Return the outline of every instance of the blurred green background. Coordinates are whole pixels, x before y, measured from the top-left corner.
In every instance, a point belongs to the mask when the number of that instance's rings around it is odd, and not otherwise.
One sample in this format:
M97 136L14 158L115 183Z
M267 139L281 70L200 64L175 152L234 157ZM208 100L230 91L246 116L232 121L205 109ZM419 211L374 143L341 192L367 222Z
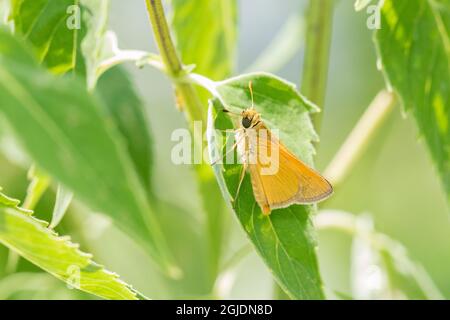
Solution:
M446 298L450 298L450 280L446 266L450 266L450 229L449 212L444 193L424 143L420 141L413 119L396 106L393 112L377 133L374 139L347 179L337 188L333 197L324 204L323 208L338 209L357 214L368 213L373 216L376 229L396 239L406 247L412 259L423 266ZM200 233L200 202L196 190L194 175L189 166L174 166L170 159L170 151L174 144L170 138L173 130L185 126L184 115L176 110L170 82L159 72L149 68L140 70L129 64L128 68L145 102L155 141L156 165L154 181L158 195L166 201L184 209L171 212L167 218L176 221L187 221L193 232L184 234L181 223L167 231L173 240L190 271L187 279L170 287L166 286L154 270L151 262L144 252L102 217L88 212L78 204L67 215L58 230L63 234L70 234L82 244L82 249L94 253L96 260L118 273L126 281L148 296L154 298L196 297L202 294L201 275L195 274L199 256L191 254L199 243L195 232ZM354 11L353 0L338 0L334 20L328 87L320 143L317 154L317 169L323 170L377 92L384 87L382 76L376 67L376 58L371 31L366 28L367 13ZM238 67L235 74L243 72L267 46L293 12L305 11L306 1L285 0L281 3L267 0L239 0L239 24ZM11 275L8 265L8 251L0 246L0 298L88 298L89 296L66 288L60 283L21 259L16 270L24 273L19 276ZM117 33L121 48L139 49L156 52L143 0L124 1L113 0L110 27ZM350 294L350 260L351 238L339 232L325 231L319 233L319 257L325 285L328 289ZM252 252L239 263L235 271L229 274L220 287L222 297L240 299L270 299L273 292L272 278L259 257ZM0 185L12 196L23 200L28 183L25 169L0 155ZM301 72L303 48L292 60L275 73L299 85ZM226 250L229 256L248 241L233 216L229 230L232 239ZM49 191L36 210L38 214L50 213L54 195Z

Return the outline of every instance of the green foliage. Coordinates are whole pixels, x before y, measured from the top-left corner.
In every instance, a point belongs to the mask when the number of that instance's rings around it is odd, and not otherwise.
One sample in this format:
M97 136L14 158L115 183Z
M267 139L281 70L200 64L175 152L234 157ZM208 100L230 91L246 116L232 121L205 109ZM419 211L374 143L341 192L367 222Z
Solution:
M421 134L427 143L440 174L450 201L450 55L450 2L446 0L415 1L405 0L386 0L382 8L381 29L376 32L376 41L379 55L387 83L398 93L406 110L411 111L415 118Z
M47 174L44 173L39 170L33 165L28 171L28 178L30 182L27 191L26 197L23 206L28 209L33 210L36 206L42 196L48 188L50 183L50 179Z
M99 67L104 54L104 48L106 40L106 35L108 23L109 11L109 0L80 0L81 8L83 15L83 25L82 30L87 30L81 42L79 42L77 50L83 54L83 61L86 67L86 71L87 85L90 90L94 89L97 80Z
M87 210L72 206L73 215L64 219L58 230L68 230L88 245L97 246L87 233L104 228L91 220L91 210L103 212L149 253L157 267L149 271L151 285L159 295L174 298L227 298L227 287L233 280L236 265L248 251L250 243L233 253L226 246L234 247L236 238L229 224L229 207L233 210L241 227L277 282L275 298L321 299L325 297L317 260L315 226L334 226L350 232L353 239L351 278L354 298L381 298L438 299L442 296L422 268L414 263L400 244L372 229L362 217L344 216L345 223L322 211L316 216L317 206L293 205L264 216L256 203L248 173L245 178L238 197L234 199L242 166L238 164L211 167L206 163L194 166L202 207L168 202L174 190L156 190L152 184L155 156L146 107L137 93L130 75L119 65L129 60L140 66L148 64L169 75L180 106L185 108L189 119L205 119L207 99L211 97L207 133L211 161L215 160L222 144L216 139L224 137L213 129L232 129L236 125L222 108L239 113L251 105L249 81L253 83L255 106L265 123L293 153L312 167L318 138L310 118L317 108L298 92L293 84L267 73L248 74L231 78L236 62L237 0L171 0L171 30L167 30L160 0L147 1L156 40L162 56L137 50L119 49L115 33L107 31L110 0L0 0L0 40L0 151L4 151L3 137L12 130L21 146L39 170L29 170L30 181L23 207L29 209L48 205L42 212L54 211L50 226L19 206L19 201L0 194L0 243L11 249L8 263L0 265L0 298L20 298L28 294L35 298L55 297L84 298L78 290L66 291L66 284L106 299L133 299L145 298L93 261L66 237L60 237L52 230L62 219L72 197L89 206ZM382 12L382 28L376 34L377 49L387 82L398 94L407 110L414 115L450 194L449 84L450 80L450 5L448 0L386 0ZM324 1L325 9L312 0L307 17L309 24L306 34L304 91L313 102L324 99L333 10L332 1ZM248 69L278 70L302 48L303 33L301 14L295 12L260 57ZM17 265L16 253L48 273L30 273ZM45 204L44 192L51 186L57 187L56 203ZM375 1L357 0L353 6L361 11ZM117 249L107 238L99 241L98 247ZM174 119L163 119L152 108L150 116L171 125ZM0 260L7 260L8 251L0 245ZM174 34L177 53L169 35ZM164 284L162 292L153 279ZM15 165L20 161L10 156ZM347 299L349 294L336 294ZM230 254L228 262L221 261ZM193 199L198 196L189 190Z
M172 0L173 13L171 21L177 46L184 64L195 65L195 71L212 79L218 80L230 76L234 68L235 59L235 51L237 40L237 0L196 0L192 1ZM206 243L210 258L210 280L213 285L218 272L223 243L226 238L223 231L226 224L228 211L222 197L211 168L207 164L195 165L199 192L202 197L202 203L206 216ZM206 102L210 95L206 91L199 89L198 93L205 108L200 112L206 112Z
M214 80L219 80L229 76L233 69L237 34L237 4L236 0L196 0L192 1L176 0L172 0L173 14L172 21L172 25L176 40L177 45L184 63L197 65L195 71Z
M94 85L96 78L96 69L102 53L103 39L106 32L109 0L63 0L59 1L45 0L12 0L10 19L13 23L16 33L22 35L28 44L32 46L39 61L55 74L63 74L74 69L79 74L83 75L87 74L89 83Z
M310 113L318 112L318 108L297 92L295 85L270 74L260 73L253 73L255 74L243 75L223 81L217 83L216 88L220 100L226 107L232 111L238 112L251 106L251 97L249 87L249 83L251 80L253 87L255 109L260 112L264 121L269 128L280 130L280 138L286 146L301 158L305 162L311 165L315 153L312 142L318 142L318 137L314 130L310 118Z
M97 91L103 99L106 110L111 116L125 140L128 151L143 185L146 187L148 192L151 192L150 178L153 165L153 152L152 148L153 142L150 136L149 129L149 125L146 120L147 116L144 109L144 105L137 93L127 72L123 67L118 66L105 73L99 81L97 85Z
M120 280L117 275L108 271L91 260L92 256L82 252L78 249L78 245L74 244L66 237L61 237L47 227L47 223L33 217L31 211L27 211L18 207L19 201L7 197L0 192L0 242L9 248L17 252L23 257L35 264L44 270L65 282L70 286L106 299L122 299L133 300L138 299L137 293L129 286Z
M353 238L351 261L352 262L351 271L352 293L354 299L442 299L442 295L432 282L429 276L419 264L413 261L402 244L375 230L372 218L366 214L357 216L346 212L335 210L321 210L315 218L315 224L318 229L334 228L349 233Z
M55 203L54 208L52 213L52 217L49 228L54 228L60 223L67 211L72 201L73 197L73 193L69 190L68 190L61 185L58 185L56 195Z
M31 293L32 298L45 300L50 299L74 299L80 296L81 291L68 290L63 282L60 281L49 274L44 272L39 273L33 272L19 272L3 277L0 281L0 300L17 299L23 300L29 298Z
M267 217L263 215L255 200L248 174L244 180L237 199L231 200L229 196L235 196L242 166L237 164L232 165L224 164L224 172L218 167L215 171L224 195L233 207L242 226L259 253L278 281L280 285L292 298L301 299L320 299L324 297L320 275L317 262L315 236L311 221L311 216L315 210L315 206L306 206L294 205L287 208L275 210ZM255 100L255 107L268 127L280 130L280 138L299 158L311 164L314 151L312 143L317 137L312 126L309 114L316 109L313 105L300 95L291 84L268 74L251 74L227 80L216 84L217 98L215 108L218 115L214 121L211 108L208 123L210 154L217 154L217 147L214 137L214 128L230 128L231 124L221 111L223 106L232 111L241 111L252 106L248 84L252 80Z
M404 246L391 238L375 230L373 220L369 214L355 215L343 211L326 209L320 211L315 217L314 221L315 225L319 230L330 229L340 230L352 236L351 269L352 299L443 299L442 295L436 287L422 266L412 260ZM342 294L336 292L337 296Z
M108 117L100 100L88 94L82 82L72 78L62 79L51 75L37 65L18 41L6 31L0 31L0 63L5 67L0 70L0 98L2 102L0 111L8 120L22 144L38 165L74 192L77 196L95 209L110 215L120 227L128 231L131 236L150 244L150 251L155 259L167 273L173 272L158 225L147 199L145 190L138 177L120 134Z
M394 299L398 298L407 299L429 299L434 300L439 299L443 299L442 295L424 270L423 267L412 261L408 254L406 249L401 243L381 234L377 234L379 246L378 249L382 259L382 267L384 267L387 275L388 285L391 292L390 298ZM399 290L403 294L399 297L395 295Z
M78 4L78 0L64 0L60 1L42 0L31 1L19 0L12 0L12 12L11 16L16 32L23 35L26 40L32 45L39 61L43 63L51 70L55 73L64 73L74 68L77 60L76 51L76 46L79 28L68 28L66 22L69 17L68 8Z

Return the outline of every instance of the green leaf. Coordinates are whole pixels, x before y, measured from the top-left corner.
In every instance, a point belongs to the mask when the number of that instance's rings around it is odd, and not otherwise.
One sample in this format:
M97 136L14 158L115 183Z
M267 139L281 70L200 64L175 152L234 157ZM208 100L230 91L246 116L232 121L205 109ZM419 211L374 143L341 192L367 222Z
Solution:
M109 12L109 8L110 0L80 0L84 14L83 17L83 21L87 30L81 43L81 50L84 59L83 61L86 67L86 75L88 88L91 90L95 87L98 76L98 70L104 55L104 46L107 41L106 37L108 24Z
M54 228L60 223L68 209L70 205L73 198L73 193L65 188L61 185L58 185L56 194L56 198L54 208L52 213L52 217L51 222L49 228L53 229Z
M439 172L450 202L450 37L450 1L446 0L386 0L382 8L381 17L381 29L377 31L375 37L378 53L388 86L392 87L400 97L405 109L414 115L421 134L425 139Z
M47 174L44 173L38 170L33 164L28 171L28 178L30 183L27 189L26 197L23 206L28 209L33 210L36 206L49 186L51 181Z
M400 290L407 299L420 299L441 300L445 298L443 296L423 267L423 266L415 262L410 258L406 249L402 244L381 234L379 242L383 244L380 249L380 253L391 287L391 291Z
M15 32L24 36L27 41L32 45L39 61L45 64L53 73L64 73L74 68L76 61L76 49L77 37L80 30L77 28L69 28L67 23L70 16L70 8L78 5L79 0L62 0L58 1L44 0L12 0L12 13L11 18L14 23Z
M233 69L235 51L237 35L237 4L236 0L172 0L173 15L171 23L176 40L177 47L181 55L184 64L195 64L197 73L207 76L214 80L220 80L230 75Z
M252 73L216 83L216 89L218 96L223 104L231 111L238 112L250 107L252 103L249 88L249 82L252 81L256 110L260 112L264 121L269 128L280 130L280 138L284 145L285 145L305 162L312 165L315 151L311 141L318 141L318 137L314 130L313 126L310 119L310 113L318 111L318 108L304 97L300 95L296 89L295 85L273 75L266 73Z
M120 280L116 274L106 270L101 266L92 261L92 255L81 252L76 244L72 243L67 237L61 237L47 227L47 222L33 218L30 211L25 211L17 206L20 201L13 201L0 192L0 243L17 252L24 258L73 287L106 299L119 299L134 300L138 299L137 293L131 287Z
M97 85L97 90L100 94L110 115L114 120L117 126L125 140L128 151L138 173L142 183L147 188L147 192L151 192L150 177L153 166L153 152L152 148L153 142L150 136L149 130L148 117L145 111L143 102L136 91L132 82L128 74L124 68L118 66L106 72L100 79Z
M95 85L95 69L100 58L102 45L107 25L109 0L104 0L12 0L12 11L10 18L14 25L15 33L22 35L33 48L38 60L42 63L51 71L56 74L62 74L75 69L80 74L87 74L89 81Z
M248 174L246 176L241 187L238 198L231 204L230 195L235 196L241 168L240 164L226 165L223 172L219 164L214 167L219 184L226 199L233 207L242 226L266 264L272 272L281 287L292 299L320 299L324 298L321 280L317 262L315 233L311 222L311 215L316 211L314 206L293 205L287 208L275 210L268 216L264 216L255 200ZM281 141L301 159L311 164L314 151L311 142L317 138L310 120L310 112L316 108L298 93L293 85L269 74L250 74L217 83L215 89L217 98L213 103L218 114L214 121L213 108L210 108L208 120L208 143L210 150L210 155L212 159L218 150L215 140L215 127L222 129L231 127L231 123L222 111L223 106L232 111L238 112L252 105L247 83L252 80L255 99L255 107L268 127L279 130Z
M343 211L333 210L322 210L315 216L314 223L319 230L334 229L347 233L353 237L351 277L353 298L360 299L444 299L424 268L410 258L405 247L397 241L390 238L376 231L371 216L367 215L354 215Z
M352 251L352 278L353 296L357 299L443 299L441 294L423 268L419 265L411 260L405 247L401 244L383 234L376 232L373 228L373 223L369 215L357 216L355 225L356 229Z
M119 132L105 113L106 107L94 96L88 94L83 83L74 78L60 78L52 75L43 70L26 54L26 50L9 32L0 30L0 101L0 111L13 129L15 134L27 152L40 167L73 192L94 209L110 215L120 228L124 229L129 235L147 245L155 261L167 272L174 275L177 270L173 266L155 215L147 199L145 190L141 183Z

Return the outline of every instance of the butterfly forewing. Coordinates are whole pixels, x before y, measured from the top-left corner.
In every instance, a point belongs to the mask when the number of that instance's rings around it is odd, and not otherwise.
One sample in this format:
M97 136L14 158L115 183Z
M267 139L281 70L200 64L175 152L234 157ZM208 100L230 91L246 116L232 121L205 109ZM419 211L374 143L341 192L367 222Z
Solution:
M301 204L307 204L320 201L328 197L332 192L332 188L329 182L314 170L310 168L295 156L274 136L263 125L258 130L267 130L268 134L264 135L257 133L256 148L258 155L253 163L248 164L250 174L255 198L264 213L269 214L271 210L286 207L294 203ZM278 152L278 156L274 158L277 162L277 170L267 175L267 168L268 164L267 157L273 156L273 152ZM252 138L247 143L251 144Z

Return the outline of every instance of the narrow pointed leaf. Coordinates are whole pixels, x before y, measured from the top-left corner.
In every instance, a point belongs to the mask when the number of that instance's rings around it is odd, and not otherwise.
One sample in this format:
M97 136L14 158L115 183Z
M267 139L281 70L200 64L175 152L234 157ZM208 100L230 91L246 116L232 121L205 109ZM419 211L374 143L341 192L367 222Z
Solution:
M92 261L92 256L79 250L77 245L71 242L68 237L61 237L47 227L47 222L33 218L31 211L25 211L18 207L18 201L11 202L10 199L0 192L0 242L23 257L49 273L73 287L106 299L135 300L141 296L128 285L119 279L118 275L106 270L101 266Z
M56 198L55 203L49 228L53 229L54 228L60 223L68 209L73 198L73 193L61 185L58 185L56 194Z
M410 112L414 116L420 132L427 144L438 170L450 202L450 37L450 0L385 0L381 13L381 29L376 32L375 38L382 68L388 85L399 95L406 111Z

